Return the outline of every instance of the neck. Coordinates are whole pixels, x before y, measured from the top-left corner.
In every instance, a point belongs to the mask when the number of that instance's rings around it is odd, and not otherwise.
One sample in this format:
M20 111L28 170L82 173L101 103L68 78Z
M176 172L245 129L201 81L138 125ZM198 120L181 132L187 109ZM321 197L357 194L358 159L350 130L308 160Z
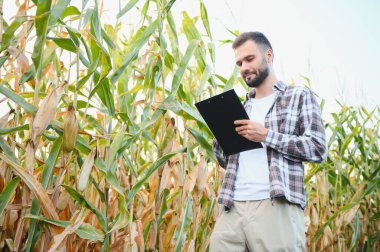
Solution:
M268 75L268 76L259 87L255 88L255 98L257 99L265 97L270 95L274 92L273 88L274 86L277 82L278 81L276 76L272 73Z

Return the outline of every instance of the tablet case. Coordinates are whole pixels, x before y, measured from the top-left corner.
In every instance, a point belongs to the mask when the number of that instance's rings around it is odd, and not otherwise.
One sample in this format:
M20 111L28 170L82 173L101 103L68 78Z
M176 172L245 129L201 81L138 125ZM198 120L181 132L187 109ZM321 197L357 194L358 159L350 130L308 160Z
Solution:
M234 89L232 89L194 104L212 132L223 150L224 154L227 156L244 151L263 147L261 143L251 141L239 135L236 131L234 121L241 119L249 119L247 114Z

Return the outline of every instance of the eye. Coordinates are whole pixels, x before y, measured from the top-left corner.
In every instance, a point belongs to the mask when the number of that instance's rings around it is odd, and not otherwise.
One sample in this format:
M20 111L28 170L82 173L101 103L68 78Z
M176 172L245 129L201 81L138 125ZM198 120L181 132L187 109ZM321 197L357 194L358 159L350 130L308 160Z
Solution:
M236 65L239 67L243 66L242 65L242 63L243 62L240 61L236 62Z
M252 56L250 57L249 57L245 60L248 62L250 62L254 60L254 57Z

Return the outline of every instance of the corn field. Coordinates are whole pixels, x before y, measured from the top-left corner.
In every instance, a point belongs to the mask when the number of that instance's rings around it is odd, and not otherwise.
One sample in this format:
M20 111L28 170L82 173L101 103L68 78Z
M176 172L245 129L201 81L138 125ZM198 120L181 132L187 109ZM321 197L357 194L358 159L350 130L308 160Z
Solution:
M102 11L107 2L82 0L77 6L69 0L36 0L16 1L18 10L10 20L5 20L2 14L7 11L5 3L0 0L0 105L8 110L0 119L0 251L207 251L209 240L218 212L216 197L223 180L224 170L217 165L211 148L212 134L194 107L194 103L243 83L235 71L226 76L215 72L215 47L220 45L213 39L205 5L202 0L193 2L199 9L199 16L192 17L186 11L182 12L181 22L176 22L172 14L172 8L179 8L174 0L129 0L116 11L116 25L102 24ZM307 248L311 251L380 251L380 155L379 146L380 108L369 111L362 107L356 108L342 105L340 111L333 113L331 122L326 122L326 128L330 135L328 160L321 164L307 164L306 183L308 204L304 214L307 227ZM119 21L133 12L138 12L140 20L132 27Z

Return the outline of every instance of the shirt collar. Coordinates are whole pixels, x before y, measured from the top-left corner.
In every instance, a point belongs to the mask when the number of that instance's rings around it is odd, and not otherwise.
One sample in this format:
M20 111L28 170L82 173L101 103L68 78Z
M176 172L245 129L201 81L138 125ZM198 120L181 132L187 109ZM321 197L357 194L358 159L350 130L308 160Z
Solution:
M273 88L275 91L284 92L285 90L286 84L281 81L277 81L274 86ZM255 96L255 88L252 88L246 95L246 100L251 99L249 98L254 98Z

